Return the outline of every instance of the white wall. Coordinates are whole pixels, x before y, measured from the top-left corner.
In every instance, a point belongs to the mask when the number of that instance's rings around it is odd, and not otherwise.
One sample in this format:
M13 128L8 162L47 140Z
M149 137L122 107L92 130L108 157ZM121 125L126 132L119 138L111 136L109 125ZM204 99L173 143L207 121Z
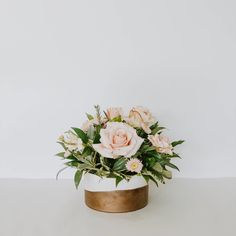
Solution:
M57 136L69 127L81 125L85 117L83 112L93 112L93 104L99 104L103 107L120 105L126 108L135 105L143 105L149 107L164 126L169 128L168 134L175 138L183 138L188 141L179 149L184 159L177 162L182 171L175 176L188 177L236 177L236 58L236 2L232 0L200 0L196 1L182 0L177 1L103 0L95 1L63 0L41 0L37 1L23 0L1 0L0 5L0 169L0 178L54 178L56 173L62 166L62 162L52 155L60 150L56 142ZM71 176L72 172L66 172L63 177Z

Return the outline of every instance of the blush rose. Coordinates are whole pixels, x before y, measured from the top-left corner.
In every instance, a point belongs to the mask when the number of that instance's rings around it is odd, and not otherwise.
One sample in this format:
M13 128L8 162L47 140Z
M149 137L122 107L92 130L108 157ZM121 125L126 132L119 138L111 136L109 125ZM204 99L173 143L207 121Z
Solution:
M102 143L97 144L93 144L93 148L99 153L103 156L108 158L112 158L114 159L120 156L129 157L130 157L136 154L144 140L140 137L137 134L135 129L127 124L119 122L108 122L106 127L105 129L101 129L100 134L101 135L100 142Z

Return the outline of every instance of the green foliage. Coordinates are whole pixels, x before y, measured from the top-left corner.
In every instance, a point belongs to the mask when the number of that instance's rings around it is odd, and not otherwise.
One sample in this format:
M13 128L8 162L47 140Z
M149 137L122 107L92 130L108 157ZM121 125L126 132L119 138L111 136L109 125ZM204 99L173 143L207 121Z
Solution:
M152 169L160 173L162 173L163 169L160 163L156 162L154 166L153 165Z
M100 162L102 166L105 170L110 171L110 169L105 158L102 156L100 156Z
M84 133L84 131L78 128L76 128L72 127L72 128L78 136L83 142L83 143L87 144L88 140L88 136Z
M167 166L168 166L179 171L180 171L178 167L175 165L169 162L168 162L164 165Z
M119 183L123 180L123 178L119 176L117 176L115 177L116 181L116 187L117 187Z
M153 181L156 185L158 188L158 179L156 177L151 171L143 170L142 176L143 175L145 179L147 178Z
M163 170L162 174L165 178L170 179L172 179L172 172L167 170Z
M90 114L86 113L86 115L88 119L89 120L93 120L95 118Z
M101 126L99 125L95 127L95 132L93 142L95 144L99 143L100 141L101 136L100 135Z
M79 185L83 174L83 171L77 170L74 176L74 182L77 189Z
M153 130L152 130L151 134L154 135L157 133L162 133L160 132L166 128L164 127L157 127Z
M110 121L115 122L122 122L122 118L123 117L119 116L114 118Z
M94 126L91 126L88 130L87 135L90 140L93 140L95 137L95 130Z
M178 140L180 141L176 141L172 142L172 146L174 147L181 144L185 142L184 140Z
M127 159L125 158L120 158L116 160L112 169L112 170L117 171L122 171L126 170L125 164L127 163Z
M56 156L63 158L64 158L64 156L65 152L60 152L55 155Z
M86 146L83 151L82 153L82 157L84 157L84 158L92 154L93 153L93 149L89 146Z
M151 134L154 135L157 133L162 133L160 132L166 128L164 127L160 127L158 126L158 122L157 122L152 126L150 127L151 131L152 129Z

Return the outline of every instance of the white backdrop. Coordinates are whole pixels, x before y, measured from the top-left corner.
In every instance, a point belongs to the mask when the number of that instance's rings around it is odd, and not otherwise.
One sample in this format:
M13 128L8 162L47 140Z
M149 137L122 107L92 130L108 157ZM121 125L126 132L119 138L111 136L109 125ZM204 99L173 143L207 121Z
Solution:
M93 104L100 104L103 109L109 106L123 106L127 109L134 105L148 106L161 123L169 128L168 133L173 139L183 138L187 141L179 150L184 159L176 161L182 171L174 176L189 177L236 177L236 97L235 93L236 81L236 2L232 0L200 0L196 1L182 0L159 1L119 0L82 1L76 0L40 0L36 1L24 0L1 0L0 7L0 178L55 178L56 171L62 167L62 163L55 155L60 149L56 142L57 137L71 126L79 126L85 118L84 112L93 112ZM62 175L69 178L73 172L67 171Z

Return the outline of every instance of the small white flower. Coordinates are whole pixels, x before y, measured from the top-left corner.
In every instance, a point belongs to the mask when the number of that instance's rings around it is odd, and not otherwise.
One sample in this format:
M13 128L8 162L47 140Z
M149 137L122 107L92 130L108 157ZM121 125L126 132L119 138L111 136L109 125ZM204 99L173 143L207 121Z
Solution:
M140 173L143 167L143 165L140 160L137 159L137 158L133 158L129 160L126 164L127 171L128 170L132 172Z
M71 131L68 131L64 133L65 134L59 137L59 141L63 143L68 150L69 151L72 151L77 149L82 150L83 148L83 143L81 139L77 137L78 136ZM68 152L67 153L64 155L68 155Z

